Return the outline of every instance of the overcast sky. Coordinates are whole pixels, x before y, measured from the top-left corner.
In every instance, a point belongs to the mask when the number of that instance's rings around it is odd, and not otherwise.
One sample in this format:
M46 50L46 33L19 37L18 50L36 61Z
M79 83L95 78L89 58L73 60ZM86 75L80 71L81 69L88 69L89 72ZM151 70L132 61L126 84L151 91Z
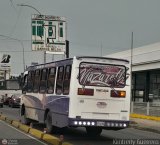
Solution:
M132 30L134 33L134 47L137 47L153 43L160 42L160 0L0 0L0 35L8 36L22 41L24 45L25 53L25 64L30 66L31 62L36 62L43 63L43 52L31 52L31 14L38 14L35 10L28 7L21 7L16 5L23 3L34 7L39 10L42 14L47 15L62 16L66 17L67 21L67 38L70 42L70 57L77 55L83 55L102 56L123 50L130 49L131 45L131 36ZM11 54L12 74L22 73L23 71L22 46L19 41L11 40L0 37L0 53L4 54ZM47 55L47 61L52 61L52 57L49 55ZM60 55L59 58L63 58Z

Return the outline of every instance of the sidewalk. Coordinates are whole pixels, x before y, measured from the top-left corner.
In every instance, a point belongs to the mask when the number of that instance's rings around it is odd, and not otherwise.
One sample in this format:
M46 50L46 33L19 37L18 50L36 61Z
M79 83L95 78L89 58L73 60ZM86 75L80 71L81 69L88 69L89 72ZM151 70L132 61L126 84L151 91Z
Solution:
M160 134L160 117L148 116L136 114L131 114L130 117L131 115L130 119L131 123L130 122L130 127L136 128L137 129L149 131L153 132L158 133Z

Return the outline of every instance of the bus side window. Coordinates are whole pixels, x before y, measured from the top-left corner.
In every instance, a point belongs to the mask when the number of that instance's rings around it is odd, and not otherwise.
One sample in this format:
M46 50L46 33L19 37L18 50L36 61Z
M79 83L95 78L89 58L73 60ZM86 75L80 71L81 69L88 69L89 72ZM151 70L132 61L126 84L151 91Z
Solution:
M41 72L40 87L40 93L45 93L46 91L46 90L47 84L46 86L47 80L47 71L49 70L45 69L42 69Z
M58 71L56 83L56 94L58 94L58 95L62 94L63 85L63 81L64 67L62 66L61 65L58 69Z
M40 75L40 70L36 70L35 73L34 82L33 91L34 93L38 93L39 89Z
M50 93L54 93L54 89L55 79L56 72L56 68L54 67L55 68L50 68L48 74L47 87L47 93L52 94Z
M67 65L65 68L65 72L63 86L63 93L64 95L68 95L69 93L70 85L71 71L71 65Z
M34 75L34 71L30 71L28 74L27 83L28 81L27 85L28 87L27 88L27 92L32 92L33 90L33 83Z

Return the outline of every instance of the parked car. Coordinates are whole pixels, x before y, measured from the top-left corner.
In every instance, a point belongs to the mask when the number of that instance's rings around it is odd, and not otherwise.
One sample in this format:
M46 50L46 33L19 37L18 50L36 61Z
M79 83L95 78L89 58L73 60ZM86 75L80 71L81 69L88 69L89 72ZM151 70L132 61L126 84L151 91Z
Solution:
M10 97L9 102L9 107L13 107L11 108L15 107L19 107L20 106L21 94L14 94Z
M5 93L4 98L4 105L8 105L9 103L10 98L7 93L6 95Z
M0 107L3 108L4 98L4 96L2 94L0 97Z

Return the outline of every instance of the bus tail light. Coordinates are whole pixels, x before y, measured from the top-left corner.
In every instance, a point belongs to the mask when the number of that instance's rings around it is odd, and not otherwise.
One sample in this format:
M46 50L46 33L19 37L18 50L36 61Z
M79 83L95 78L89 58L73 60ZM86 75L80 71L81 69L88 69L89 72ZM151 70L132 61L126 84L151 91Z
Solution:
M80 88L78 88L78 95L84 95L93 96L94 94L94 89Z
M115 90L111 90L111 97L125 98L126 96L126 91Z

